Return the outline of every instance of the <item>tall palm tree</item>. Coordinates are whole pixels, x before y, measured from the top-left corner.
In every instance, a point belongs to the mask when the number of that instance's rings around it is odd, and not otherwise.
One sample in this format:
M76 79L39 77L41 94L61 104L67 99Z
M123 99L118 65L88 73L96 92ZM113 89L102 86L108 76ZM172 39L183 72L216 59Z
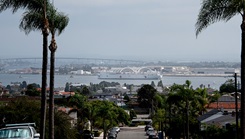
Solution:
M181 104L176 104L178 105L185 104L181 107L183 107L185 116L186 120L185 118L185 129L186 127L185 132L186 130L185 134L185 138L188 139L189 139L189 108L190 102L188 102L192 99L193 93L192 89L190 87L190 83L191 85L190 81L186 81L186 84L182 85L178 85L176 84L171 87L172 92L176 92L167 99L172 100L174 100L174 103L180 103L181 101Z
M183 85L173 84L175 85L171 86L171 93L168 95L167 102L170 106L170 117L171 115L172 110L175 112L176 116L183 117L184 121L185 119L184 126L185 124L184 132L183 130L186 139L188 139L190 138L189 129L189 123L191 118L195 118L200 115L198 114L203 111L204 111L204 107L206 104L206 102L200 93L196 91L192 88L191 83L188 79Z
M42 75L41 100L41 111L40 130L40 138L43 139L45 138L45 131L46 111L46 94L47 74L47 67L48 59L47 61L48 55L48 34L49 36L48 27L48 22L46 12L46 5L48 1L49 0L0 0L0 12L4 11L8 9L12 9L13 14L14 13L19 9L27 9L43 13L43 21L42 21L44 26L42 27L43 43L43 51L42 70Z
M50 139L54 139L54 93L53 95L54 89L54 82L55 56L55 52L57 48L56 42L55 39L55 35L57 32L59 36L60 35L68 24L69 20L68 16L62 13L57 11L54 6L49 3L48 2L47 9L47 17L49 24L49 29L51 33L52 37L51 42L49 48L51 52L50 63L50 85L49 104L49 137ZM24 30L27 34L31 32L29 31L36 30L41 30L43 25L41 21L43 21L43 18L42 13L40 13L30 10L29 10L25 12L20 24L20 28Z
M199 33L210 25L214 23L222 20L224 21L228 21L233 17L236 15L240 15L242 17L242 21L240 26L241 28L241 79L241 124L240 122L241 128L241 135L242 139L245 139L245 119L244 121L245 115L245 99L244 95L245 91L245 5L245 1L241 0L203 0L202 3L201 9L200 9L196 24L196 35L198 36Z
M57 48L57 45L55 39L55 35L57 32L59 36L63 31L68 24L69 20L68 16L67 16L62 13L56 11L53 6L53 8L49 8L47 13L48 13L49 24L49 28L52 36L51 43L49 47L51 53L50 60L50 85L49 104L49 113L50 117L49 122L49 127L53 130L50 130L49 137L50 139L54 139L54 80L55 62L55 52Z

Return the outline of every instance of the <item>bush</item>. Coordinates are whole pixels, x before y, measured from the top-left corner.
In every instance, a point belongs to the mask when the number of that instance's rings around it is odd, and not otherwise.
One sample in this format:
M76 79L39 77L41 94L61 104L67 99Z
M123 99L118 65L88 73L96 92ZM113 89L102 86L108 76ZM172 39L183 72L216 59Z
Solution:
M103 131L100 131L96 130L98 131L93 131L94 137L99 137L102 132Z

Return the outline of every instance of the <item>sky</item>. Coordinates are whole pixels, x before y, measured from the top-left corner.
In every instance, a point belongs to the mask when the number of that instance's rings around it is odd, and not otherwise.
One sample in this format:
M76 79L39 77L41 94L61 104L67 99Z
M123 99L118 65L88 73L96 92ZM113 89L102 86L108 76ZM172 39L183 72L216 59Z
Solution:
M203 61L213 61L240 62L241 40L241 33L240 29L241 17L237 15L227 22L222 21L211 25L206 29L201 32L197 38L195 34L195 25L201 5L201 0L107 0L52 0L58 11L63 12L70 18L69 23L65 30L61 35L56 37L58 47L55 57L85 58L97 58L154 61L188 61L192 62ZM21 58L42 57L42 35L40 31L32 32L28 35L19 29L20 20L24 11L20 10L14 14L9 10L0 13L1 24L0 29L0 58Z

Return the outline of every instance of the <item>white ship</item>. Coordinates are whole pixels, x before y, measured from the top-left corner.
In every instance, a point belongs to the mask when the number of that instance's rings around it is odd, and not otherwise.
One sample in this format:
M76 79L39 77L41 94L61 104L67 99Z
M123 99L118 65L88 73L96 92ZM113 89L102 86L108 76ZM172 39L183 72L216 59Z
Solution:
M141 68L137 70L130 68L122 68L124 69L119 69L115 70L100 72L98 75L98 79L105 79L122 80L160 80L162 78L161 75L154 71L147 69L147 71L144 71L142 70L146 68Z

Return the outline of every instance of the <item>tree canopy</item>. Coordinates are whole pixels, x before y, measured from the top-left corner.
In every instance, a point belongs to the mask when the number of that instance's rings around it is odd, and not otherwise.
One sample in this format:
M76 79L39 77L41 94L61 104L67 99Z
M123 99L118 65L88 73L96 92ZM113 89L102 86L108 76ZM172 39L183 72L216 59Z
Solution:
M150 108L152 107L153 99L157 92L157 91L153 86L146 84L148 85L143 85L139 90L138 88L137 95L138 96L137 100L140 104L140 106L146 108Z

